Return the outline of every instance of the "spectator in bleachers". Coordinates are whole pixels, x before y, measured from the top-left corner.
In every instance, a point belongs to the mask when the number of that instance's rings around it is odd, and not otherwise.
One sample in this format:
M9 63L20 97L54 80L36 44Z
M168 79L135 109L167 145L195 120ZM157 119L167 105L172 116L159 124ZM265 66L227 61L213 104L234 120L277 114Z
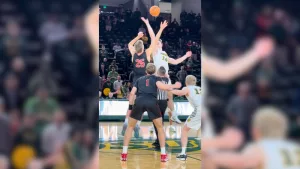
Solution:
M106 31L110 32L112 29L112 23L109 16L108 16L106 20L105 21L105 25Z
M53 76L52 71L48 63L46 62L44 62L40 64L39 71L38 71L34 74L32 76L29 80L28 87L29 94L34 94L35 92L39 87L39 86L43 86L47 88L48 92L51 96L56 96L54 95L58 94L58 87L55 79Z
M26 44L26 40L24 36L24 35L21 34L20 30L20 26L17 22L13 21L9 21L6 25L6 29L3 36L1 40L1 44L3 45L4 56L5 56L4 60L8 63L7 61L16 56L21 55L24 51L24 45Z
M274 79L275 73L273 65L271 61L272 60L264 60L260 65L259 70L258 68L257 79L262 78L260 79L265 79L269 82L270 82Z
M183 67L182 65L180 71L177 72L176 76L179 81L180 83L181 81L182 86L186 86L184 85L185 83L185 79L187 75L187 73L184 69L184 65Z
M129 89L129 83L127 83L124 81L122 81L121 91L122 91L124 98L127 98L129 95L130 90Z
M248 81L244 81L240 83L239 84L237 88L237 94L232 97L229 101L228 105L227 106L227 114L232 124L237 127L241 129L245 134L245 138L249 139L250 137L250 129L249 127L251 123L251 118L254 112L258 106L259 104L257 98L256 98L251 94L250 89L250 84Z
M175 17L174 19L170 25L171 26L173 26L178 27L179 25Z
M102 64L103 63L105 66L106 71L109 67L109 64L107 58L105 57L104 56Z
M137 7L134 13L133 12L133 17L139 19L141 17L141 13Z
M189 57L187 63L186 61L187 70L188 72L192 70L194 64L192 58L193 57Z
M109 77L112 83L114 83L116 81L119 74L118 73L115 69L115 67L112 67L110 72L108 73L108 77Z
M116 64L116 60L113 60L110 66L109 67L109 71L112 71L113 67L117 72L118 70L118 66Z
M6 109L8 112L13 109L18 109L22 108L20 107L23 103L23 94L19 87L19 80L16 75L12 73L8 73L5 78L4 83L4 89L5 90L1 91L4 97L6 105Z
M21 89L25 89L27 85L28 78L28 74L24 61L25 60L21 57L16 57L12 60L11 64L11 68L10 68L11 70L17 77L20 81L20 87Z
M56 100L50 96L49 95L47 87L41 86L37 88L35 96L33 96L27 99L24 106L24 113L30 115L34 115L37 119L37 127L38 131L41 131L44 127L47 124L52 120L54 112L58 109L58 104Z
M42 134L42 140L41 144L42 148L44 154L49 155L51 154L58 149L58 148L63 146L64 142L66 142L68 138L70 133L71 127L66 120L66 116L64 111L60 109L57 109L54 114L53 119L45 128Z
M68 31L66 25L61 21L59 19L55 14L50 14L44 21L39 29L39 33L40 35L43 39L46 44L47 45L51 45L56 42L66 39L69 35L68 36Z
M109 89L109 93L110 92L114 91L113 84L109 76L108 76L106 80L103 85L103 92L102 92L105 96L109 96L105 94L108 94L104 91L108 89Z
M22 121L21 110L19 109L12 109L12 111L11 109L9 113L8 111L9 117L9 118L11 125L11 133L13 137L14 137L19 130L21 126Z
M257 94L256 94L258 98L258 100L261 106L262 105L267 105L271 103L271 96L272 98L271 91L272 93L270 83L269 79L266 79L262 77L260 77L259 79L258 77L257 84Z
M100 76L107 75L108 71L107 73L107 69L105 69L105 67L104 63L101 63L100 68Z
M123 81L121 80L121 76L119 75L118 74L117 79L114 83L114 89L115 91L119 89L122 85Z
M104 89L103 88L103 86L106 81L106 77L105 79L106 76L104 75L103 74L101 78L102 82L102 84L100 81L100 89ZM101 91L103 90L99 90Z
M261 12L258 15L256 19L256 23L258 27L260 30L260 31L264 32L268 30L272 24L273 23L273 19L272 12L273 10L271 6L267 5L263 7Z

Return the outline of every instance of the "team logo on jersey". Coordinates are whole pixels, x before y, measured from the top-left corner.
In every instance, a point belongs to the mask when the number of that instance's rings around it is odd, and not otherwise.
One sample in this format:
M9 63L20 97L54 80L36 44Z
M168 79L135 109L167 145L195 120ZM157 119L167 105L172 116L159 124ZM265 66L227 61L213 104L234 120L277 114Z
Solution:
M145 67L145 63L144 59L137 59L135 60L136 64L136 66L135 64L136 68L144 68Z

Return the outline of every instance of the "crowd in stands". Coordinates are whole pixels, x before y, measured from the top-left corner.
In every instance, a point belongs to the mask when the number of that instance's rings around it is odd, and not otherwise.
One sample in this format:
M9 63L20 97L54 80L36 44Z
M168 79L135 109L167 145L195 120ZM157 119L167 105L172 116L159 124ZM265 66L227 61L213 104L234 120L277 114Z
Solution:
M239 1L233 1L233 3L223 3L219 0L213 0L202 5L202 26L202 42L206 51L212 55L228 60L234 59L249 48L254 39L262 35L270 35L275 38L277 45L275 50L273 56L264 60L253 70L246 75L228 84L222 84L211 81L209 83L209 95L206 100L211 112L218 131L228 124L232 124L242 129L246 134L246 138L250 139L250 130L251 118L254 112L258 107L266 105L274 105L286 112L291 121L290 132L291 137L300 139L300 108L299 104L300 98L300 54L300 35L300 23L298 18L300 17L299 12L294 8L295 4L287 2L283 4L270 2L266 4L264 1L255 3L253 7L248 0ZM218 10L213 10L218 3L222 4L222 8Z
M99 44L100 56L99 79L100 83L99 88L99 94L100 98L126 99L132 86L132 80L133 78L131 56L128 47L128 43L136 36L138 32L143 32L144 36L141 38L146 48L151 42L146 28L140 17L144 17L138 9L134 11L120 7L111 12L102 11L100 18L100 39ZM170 23L163 33L161 38L163 41L163 50L165 50L169 56L176 59L184 55L188 51L192 51L193 55L188 59L179 65L169 65L170 67L169 74L172 81L180 81L184 85L184 79L189 74L195 75L198 79L200 85L201 64L200 51L201 53L200 38L201 15L192 12L188 13L183 10L180 16L180 21L175 20L171 20L171 17L164 17L160 16L153 20L149 18L152 27L155 33L157 34L161 21L166 20Z
M0 24L0 118L0 168L7 169L3 162L11 163L11 168L27 168L30 162L28 159L44 159L61 155L60 161L54 160L48 167L57 167L61 165L67 165L71 168L83 168L90 157L96 140L97 123L94 119L98 116L96 102L94 106L84 98L98 98L92 92L97 90L98 80L94 78L90 68L91 51L84 35L83 22L83 15L90 6L91 1L71 1L66 2L54 1L50 3L45 1L6 1L1 1L0 13L1 17Z

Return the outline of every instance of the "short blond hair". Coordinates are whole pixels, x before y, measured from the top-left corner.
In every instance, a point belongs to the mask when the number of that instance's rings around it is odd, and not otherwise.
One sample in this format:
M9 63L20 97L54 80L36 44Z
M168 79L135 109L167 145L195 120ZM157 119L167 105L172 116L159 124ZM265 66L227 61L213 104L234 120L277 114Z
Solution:
M196 85L197 80L195 76L191 75L189 75L185 78L187 79L185 80L187 85Z
M142 51L143 53L144 45L142 40L138 40L134 45L134 46L136 53L141 53Z
M156 66L152 63L148 63L146 67L146 72L151 75L155 73L156 71Z
M252 124L254 128L258 130L260 134L263 138L283 138L286 136L288 128L288 120L284 113L280 110L274 107L268 106L267 106L257 110L254 115Z

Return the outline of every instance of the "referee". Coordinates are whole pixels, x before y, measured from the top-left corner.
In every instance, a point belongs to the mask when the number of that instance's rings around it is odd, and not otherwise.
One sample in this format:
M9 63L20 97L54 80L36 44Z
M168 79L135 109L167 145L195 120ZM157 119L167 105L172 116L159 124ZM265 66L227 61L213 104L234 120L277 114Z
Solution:
M167 108L168 98L168 91L164 90L158 89L157 97L158 105L162 114L162 123L164 120L164 115ZM158 75L157 73L158 78L162 83L167 84L169 83L169 79L165 76L166 74L166 70L162 65L158 70ZM157 137L155 142L152 145L156 147L156 148L160 148L160 145L158 137ZM156 127L155 126L153 122L153 125L155 130L156 136L158 136L158 132Z

